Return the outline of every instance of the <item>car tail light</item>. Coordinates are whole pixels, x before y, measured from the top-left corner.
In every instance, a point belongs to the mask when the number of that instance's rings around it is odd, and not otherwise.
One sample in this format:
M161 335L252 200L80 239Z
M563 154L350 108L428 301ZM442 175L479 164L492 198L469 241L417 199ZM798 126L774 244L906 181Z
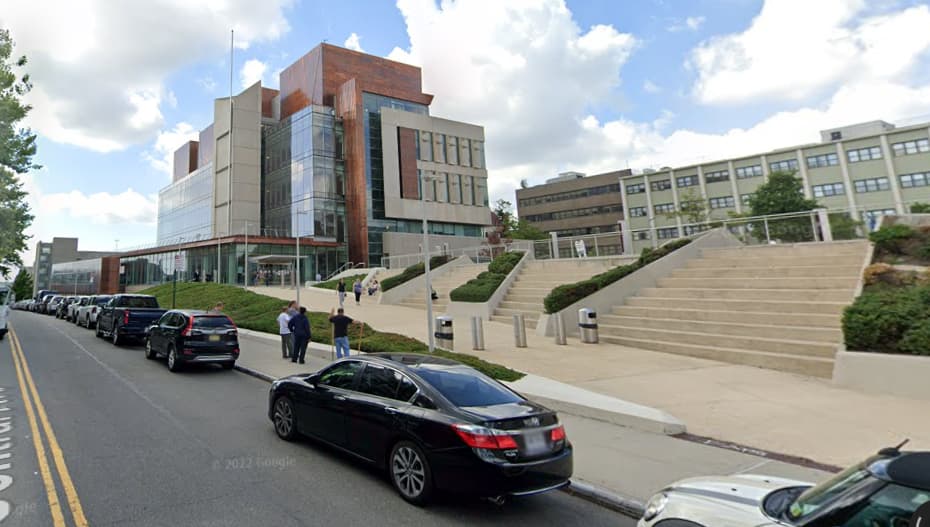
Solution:
M195 317L189 317L187 321L187 325L186 326L181 332L181 336L190 336L190 335L192 331L193 323L193 318Z
M510 435L500 431L476 425L455 424L451 427L467 445L473 448L489 449L494 450L502 450L517 449L518 447L513 437Z
M185 348L182 350L182 354L187 355L192 355L194 352L194 350L190 348Z
M123 323L124 325L128 325L130 316L129 311L124 311L123 314Z
M554 442L565 440L566 435L565 433L564 426L560 425L555 428L551 430L550 438Z
M240 352L241 351L237 348L236 348L231 352L235 355L238 355Z

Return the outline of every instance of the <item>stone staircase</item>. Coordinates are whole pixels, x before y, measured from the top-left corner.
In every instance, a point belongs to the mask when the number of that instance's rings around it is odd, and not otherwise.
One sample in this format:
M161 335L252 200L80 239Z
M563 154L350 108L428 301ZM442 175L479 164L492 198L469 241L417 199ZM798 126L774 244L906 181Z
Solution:
M571 260L543 260L526 262L503 300L497 307L491 319L495 321L512 324L514 314L523 314L527 329L535 328L540 316L544 311L543 300L555 286L585 279L632 260L608 259L575 259Z
M470 264L458 266L453 270L438 278L432 279L432 286L439 298L433 301L433 308L435 313L444 313L449 301L449 295L452 290L487 270L488 263L481 264ZM425 287L401 301L396 305L426 310L426 292Z
M842 340L841 313L853 299L868 245L862 241L709 249L667 278L659 280L657 287L644 289L608 314L599 316L601 341L643 349L659 351L828 378L832 376L834 354Z

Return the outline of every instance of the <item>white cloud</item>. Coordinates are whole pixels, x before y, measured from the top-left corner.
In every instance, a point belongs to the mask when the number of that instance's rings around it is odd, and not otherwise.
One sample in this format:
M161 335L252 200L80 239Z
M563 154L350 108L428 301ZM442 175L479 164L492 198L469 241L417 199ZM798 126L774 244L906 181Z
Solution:
M170 179L173 169L173 155L176 150L186 142L199 139L199 132L192 125L186 122L179 122L172 129L159 131L156 139L151 149L145 152L143 156L154 168L165 174Z
M703 16L692 16L684 19L685 20L676 19L666 30L670 32L678 32L686 30L695 31L699 30L703 25L707 18Z
M156 220L156 198L152 196L144 196L130 188L118 194L113 194L102 192L88 195L76 190L70 192L41 195L39 201L39 208L46 210L52 210L69 215L73 218L81 220L88 220L90 224L103 225L113 225L127 223L139 223L149 225L154 225Z
M268 69L268 65L265 63L257 59L248 59L243 65L240 71L240 79L242 87L246 88L259 81L263 81L265 74Z
M740 33L712 38L695 49L687 63L698 75L692 91L699 101L713 104L742 103L758 100L778 100L803 101L822 92L857 81L871 82L901 79L914 69L930 47L930 7L923 5L870 16L865 0L820 0L816 2L797 0L768 0L749 28Z
M343 45L345 48L361 52L364 52L363 48L362 48L360 43L361 37L357 33L353 32L349 36L345 41Z
M647 78L643 83L642 88L646 93L654 94L662 91L660 87Z
M164 85L167 77L182 67L204 59L223 56L229 44L229 28L236 28L236 47L247 48L252 42L277 40L289 27L283 11L292 5L293 0L271 0L264 2L245 0L150 0L141 11L135 3L116 0L88 0L65 2L50 0L6 0L0 15L0 26L10 29L17 46L14 54L24 54L29 58L28 70L36 87L27 99L34 107L26 123L48 139L102 152L118 150L150 140L163 125L162 104L171 100Z

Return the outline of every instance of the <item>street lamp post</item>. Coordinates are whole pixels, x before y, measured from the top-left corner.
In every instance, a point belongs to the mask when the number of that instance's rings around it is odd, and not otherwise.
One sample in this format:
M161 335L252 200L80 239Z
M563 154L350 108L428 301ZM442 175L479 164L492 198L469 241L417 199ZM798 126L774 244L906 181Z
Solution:
M184 239L183 237L179 237L178 242L178 251L175 256L173 268L174 269L173 276L172 299L172 309L175 309L176 303L176 291L178 271L178 265L181 259L180 257L181 245Z
M295 233L296 243L296 263L295 270L296 274L295 278L296 292L296 299L298 308L301 306L300 301L300 231L299 226L300 222L299 217L303 215L308 215L309 211L297 211L297 228Z
M428 334L428 344L429 352L433 354L435 347L435 338L433 324L433 316L432 291L430 275L430 267L429 244L427 212L426 201L426 188L428 182L432 182L432 178L428 178L425 174L421 176L421 189L422 213L423 245L426 293L427 320Z

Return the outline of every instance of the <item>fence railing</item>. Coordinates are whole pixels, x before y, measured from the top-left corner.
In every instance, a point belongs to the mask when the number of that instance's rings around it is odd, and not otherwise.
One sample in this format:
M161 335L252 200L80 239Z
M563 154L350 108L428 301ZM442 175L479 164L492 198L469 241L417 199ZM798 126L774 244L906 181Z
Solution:
M559 237L532 241L534 258L539 260L548 259L583 258L613 256L623 256L623 233L619 231L604 233Z
M429 253L430 257L441 256L445 255L454 258L467 255L474 263L488 263L497 256L506 252L517 250L528 251L532 249L532 242L524 240L514 240L513 242L504 244L486 244L464 248L447 248L440 245L435 247ZM410 254L381 257L381 266L390 269L404 268L419 263L423 262L423 252Z

